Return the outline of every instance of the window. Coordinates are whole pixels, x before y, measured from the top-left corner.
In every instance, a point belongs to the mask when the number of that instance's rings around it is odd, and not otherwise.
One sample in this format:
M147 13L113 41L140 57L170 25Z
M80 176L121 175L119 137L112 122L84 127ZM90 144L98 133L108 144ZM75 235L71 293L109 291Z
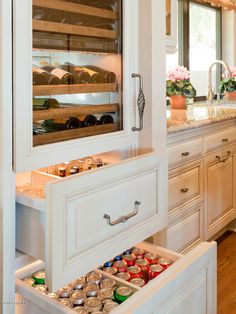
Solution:
M193 0L176 0L178 3L178 39L177 52L167 54L166 59L166 64L167 70L176 66L177 64L186 66L190 70L191 76L191 81L197 91L197 98L206 97L208 84L208 70L210 65L217 59L221 59L221 9L207 4L203 4ZM217 72L215 66L213 73L213 77L212 81L216 92L219 85L220 75L220 68L218 64Z

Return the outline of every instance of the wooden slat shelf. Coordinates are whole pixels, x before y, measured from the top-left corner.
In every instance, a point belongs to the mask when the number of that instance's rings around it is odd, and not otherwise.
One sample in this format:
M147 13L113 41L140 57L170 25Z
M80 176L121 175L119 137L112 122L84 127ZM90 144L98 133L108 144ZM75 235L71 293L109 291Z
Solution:
M79 138L102 134L118 131L119 129L119 124L117 123L111 123L113 124L108 124L100 125L89 127L74 129L67 130L50 133L45 134L35 135L33 137L33 146L43 145L47 144L56 143L62 141Z
M88 93L95 93L112 92L116 92L117 90L117 84L115 83L108 83L104 84L83 84L61 85L34 85L33 88L33 95L35 96L56 95L73 94Z
M55 109L50 109L33 111L33 121L48 120L53 118L53 119L74 117L92 114L98 113L97 114L103 113L118 112L119 110L119 104L105 104L103 105L82 105L76 106L66 107Z
M67 24L52 22L37 20L33 20L33 30L35 31L39 31L56 33L72 35L85 36L101 38L113 39L117 39L118 37L118 32L116 31L84 26L80 26L69 24Z
M33 5L44 8L53 9L62 11L67 12L81 14L90 16L94 16L102 18L105 18L113 20L117 20L118 16L117 12L111 11L112 10L102 9L86 5L83 5L75 3L63 1L55 0L49 0L51 1L45 0L33 0Z
M230 10L236 10L236 4L235 4L229 0L196 0L201 3L206 3L206 2L214 6L214 5L217 6L226 8Z

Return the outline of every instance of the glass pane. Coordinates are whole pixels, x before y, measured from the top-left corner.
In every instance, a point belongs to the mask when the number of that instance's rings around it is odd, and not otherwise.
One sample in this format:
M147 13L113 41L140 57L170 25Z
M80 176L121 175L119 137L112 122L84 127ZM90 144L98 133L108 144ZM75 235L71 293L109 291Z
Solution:
M166 0L166 35L171 35L171 0Z
M122 129L122 37L122 4L120 0L56 0L52 1L38 0L33 2L33 58L32 62L33 82L33 145L35 146L117 131Z
M216 9L193 3L190 3L190 35L189 33L190 43L189 60L191 76L191 81L193 85L197 91L197 96L207 96L208 78L208 70L210 65L216 60L217 56L217 33L216 29L217 21L217 11ZM215 71L213 75L215 76Z

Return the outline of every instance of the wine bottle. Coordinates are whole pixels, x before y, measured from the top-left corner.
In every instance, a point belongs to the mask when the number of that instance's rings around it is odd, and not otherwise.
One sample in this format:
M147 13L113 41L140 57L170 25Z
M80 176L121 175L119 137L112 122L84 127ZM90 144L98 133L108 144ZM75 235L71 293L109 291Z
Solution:
M66 129L66 125L61 123L57 123L53 121L55 120L44 120L42 124L42 126L48 134L49 133L59 131L67 130Z
M69 118L66 122L66 128L69 129L80 128L81 126L81 122L78 118L73 117Z
M61 83L59 78L51 73L48 72L44 69L37 67L33 67L32 72L33 70L33 85L58 85Z
M94 126L97 124L97 118L93 115L88 115L88 117L87 115L83 121L83 123L85 127Z
M91 82L91 79L89 73L84 70L80 67L73 64L66 62L68 63L66 63L59 68L61 68L69 72L73 75L73 83L76 84L87 84Z
M51 65L47 65L42 68L42 69L54 75L60 79L61 84L73 84L73 75L70 73L64 70L57 67L55 67Z
M99 73L98 72L86 67L87 66L81 66L80 68L85 71L89 74L91 79L91 83L105 83L104 77Z
M43 110L53 108L58 108L60 107L59 103L56 99L52 98L33 98L33 110Z
M113 117L112 116L107 114L107 115L100 116L102 117L99 119L99 124L107 124L114 123Z
M99 67L92 65L86 65L86 67L101 74L103 77L105 82L108 83L115 83L116 81L116 74L113 72L108 71Z

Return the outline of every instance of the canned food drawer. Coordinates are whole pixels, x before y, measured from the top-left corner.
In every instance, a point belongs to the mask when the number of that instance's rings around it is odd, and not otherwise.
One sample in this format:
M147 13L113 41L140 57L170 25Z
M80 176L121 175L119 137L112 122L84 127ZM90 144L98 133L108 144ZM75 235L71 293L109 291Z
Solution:
M191 314L209 314L216 313L216 244L204 242L197 246L189 253L184 256L148 243L142 243L137 246L158 255L173 260L174 264L142 288L136 288L128 282L123 281L115 276L118 285L126 285L132 289L133 295L115 309L111 313L124 314L122 313L131 314L156 313L160 314L173 313L177 314L188 313L191 309ZM21 278L30 276L37 270L42 269L43 265L41 261L38 261L16 272L16 282L17 300L24 305L17 307L16 314L26 314L30 313L39 314L72 314L76 312L68 308L40 293L22 281Z
M202 142L201 138L196 140L179 144L175 146L170 146L168 149L168 154L169 166L171 167L178 164L187 162L190 160L199 156L201 156L202 152Z
M48 183L46 187L46 211L32 211L29 207L18 205L17 234L17 248L24 252L46 260L46 270L50 288L54 290L72 280L75 274L79 275L78 270L84 273L97 266L112 255L115 255L156 232L162 229L166 224L164 195L165 187L165 174L164 157L153 153L138 157L96 171ZM44 242L41 239L45 236Z

